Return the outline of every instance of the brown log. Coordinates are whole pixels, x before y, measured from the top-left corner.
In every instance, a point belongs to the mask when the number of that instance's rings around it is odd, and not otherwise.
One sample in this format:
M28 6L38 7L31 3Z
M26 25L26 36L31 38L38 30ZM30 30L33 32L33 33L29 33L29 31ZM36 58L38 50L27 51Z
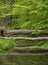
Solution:
M0 37L2 39L8 39L19 40L33 40L31 41L38 40L48 40L48 37L31 37L33 38L29 37Z
M36 32L36 30L6 30L4 35L8 37L12 35L21 34L30 34L35 35L31 33ZM38 35L40 36L48 36L48 31L38 30L37 32L41 33Z
M30 34L34 32L35 32L37 31L35 30L3 30L3 33L1 33L5 36L7 36L19 34ZM48 31L38 30L37 32L42 33L40 35L46 36L44 35L48 36ZM1 34L1 36L2 36L2 35Z
M31 33L36 31L36 30L3 30L4 32L9 33ZM38 31L36 32L48 33L48 31L41 30L37 30Z

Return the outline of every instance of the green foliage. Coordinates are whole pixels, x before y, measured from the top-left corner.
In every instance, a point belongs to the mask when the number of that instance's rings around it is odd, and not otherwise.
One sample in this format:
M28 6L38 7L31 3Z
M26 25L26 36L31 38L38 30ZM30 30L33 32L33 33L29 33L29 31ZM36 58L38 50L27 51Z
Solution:
M17 0L14 4L10 5L12 4L8 4L11 2L7 0L8 1L4 0L3 1L1 0L0 2L2 5L0 7L0 17L4 17L5 18L11 15L12 16L13 26L14 29L35 29L36 30L41 29L45 30L43 29L48 30L48 1L46 0L19 0L21 1Z
M22 1L17 1L13 6L13 8L12 13L15 13L15 15L13 14L13 20L14 24L13 25L14 29L35 29L36 30L41 29L45 30L43 29L47 30L48 28L48 6L47 2L48 2L47 0L20 0Z
M0 52L9 51L13 50L11 49L14 48L14 44L16 43L12 40L10 40L0 39Z

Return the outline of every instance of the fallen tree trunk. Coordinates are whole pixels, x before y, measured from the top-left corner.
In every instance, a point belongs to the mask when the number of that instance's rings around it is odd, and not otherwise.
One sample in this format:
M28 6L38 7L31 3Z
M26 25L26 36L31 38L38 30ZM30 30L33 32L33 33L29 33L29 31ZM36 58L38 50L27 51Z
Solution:
M37 31L35 30L1 30L0 33L1 36L8 36L12 35L21 34L30 34L34 33L35 32L39 33L39 35L43 35L44 37L44 35L48 36L48 31L38 30ZM3 33L1 32L3 31ZM2 34L3 35L1 35L1 34ZM35 34L33 34L33 35L34 35Z
M6 30L6 33L17 33L15 34L20 33L27 34L28 33L29 34L36 31L37 30ZM39 30L36 32L47 33L48 33L47 31Z
M33 38L29 37L0 37L2 39L8 39L19 40L33 40L31 41L38 40L48 40L48 37L31 37Z

